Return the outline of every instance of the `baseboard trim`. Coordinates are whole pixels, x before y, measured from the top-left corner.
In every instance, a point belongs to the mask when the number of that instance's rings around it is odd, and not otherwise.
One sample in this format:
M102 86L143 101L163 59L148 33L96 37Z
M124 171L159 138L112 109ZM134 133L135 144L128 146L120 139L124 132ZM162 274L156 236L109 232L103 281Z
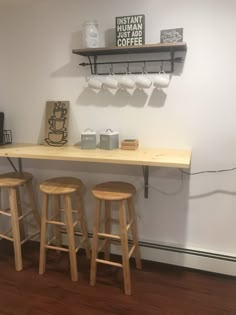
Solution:
M148 241L139 241L141 252L142 259L163 263L184 267L205 271L210 272L232 276L236 277L236 257L229 255L194 249L187 248L164 244L156 243ZM119 254L117 250L116 246L112 246L111 252L115 254ZM88 233L89 238L93 237L93 233Z
M205 251L166 245L146 242L140 242L142 258L152 261L175 265L178 266L194 269L236 277L236 257L229 255L222 254Z
M146 242L144 241L140 241L139 243L141 247L156 249L173 252L186 254L199 256L209 258L221 260L225 261L236 262L236 256L225 255L221 254L204 251L197 250L172 246L155 243Z
M199 256L209 258L227 261L234 262L236 262L236 256L233 256L227 255L211 252L198 250L186 248L178 247L175 246L162 244L149 242L145 241L139 241L139 245L142 247L147 248L156 249L173 252ZM93 237L92 233L89 233L89 238Z

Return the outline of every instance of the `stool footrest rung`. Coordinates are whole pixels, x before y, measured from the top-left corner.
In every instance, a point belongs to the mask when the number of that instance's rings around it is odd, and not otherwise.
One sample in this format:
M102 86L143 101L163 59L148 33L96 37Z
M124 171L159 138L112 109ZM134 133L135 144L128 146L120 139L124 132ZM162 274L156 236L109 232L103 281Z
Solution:
M128 255L129 257L129 259L132 255L136 247L135 243L131 248Z
M134 220L131 220L127 225L126 227L127 231L128 231L134 222Z
M119 235L112 234L102 233L98 233L96 234L100 237L104 237L107 238L116 239L120 240L121 239Z
M79 220L76 220L73 224L73 229L79 222Z
M123 267L124 266L120 263L118 263L114 262L101 259L96 259L96 262L105 264L119 267Z
M45 248L50 249L56 250L59 251L69 252L70 251L66 248L56 246L50 245L44 245Z
M47 225L48 224L51 224L65 226L65 223L57 221L51 220L46 220Z
M47 222L45 223L58 225L65 226L66 226L66 223L65 223L61 221L57 221L52 219L56 219L56 216L53 216L45 221ZM77 220L73 222L73 227L75 227L79 222L79 220Z
M25 218L31 214L33 214L33 211L31 210L26 213L18 217L19 220L21 220Z
M29 236L23 240L21 241L21 245L25 243L27 241L35 237L35 236L39 235L40 232L39 231Z
M80 244L78 247L76 247L75 251L76 253L80 250L78 249L82 249L81 248Z
M72 213L78 213L78 210L71 210ZM62 209L61 207L60 212L65 212L63 207Z
M12 232L12 228L9 229L1 233L1 235L7 235Z
M47 245L50 245L54 239L55 240L56 240L56 236L52 236L54 237L50 237L52 238L48 240Z
M13 238L1 233L0 232L0 237L1 237L10 241L13 241Z
M107 243L108 239L105 239L101 242L100 247L99 245L97 252L98 250L98 253L102 250L106 243Z
M75 230L74 235L79 236L83 236L83 233L81 232L76 231Z
M83 233L78 231L76 231L75 230L74 235L82 237L80 236L83 236ZM62 228L60 231L60 233L67 234L67 232L65 228Z
M11 216L10 209L8 208L9 209L1 210L0 211L0 215Z

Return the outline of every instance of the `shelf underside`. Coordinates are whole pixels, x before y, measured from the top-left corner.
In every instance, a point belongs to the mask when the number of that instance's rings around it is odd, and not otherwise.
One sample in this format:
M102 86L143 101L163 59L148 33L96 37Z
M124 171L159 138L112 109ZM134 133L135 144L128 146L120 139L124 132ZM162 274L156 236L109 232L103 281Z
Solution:
M128 54L147 53L163 52L176 51L187 51L187 47L186 43L182 42L177 42L175 43L163 43L146 45L138 46L116 47L112 47L110 48L106 47L100 48L96 48L76 49L72 50L73 53L78 55L85 56L89 56L110 55Z

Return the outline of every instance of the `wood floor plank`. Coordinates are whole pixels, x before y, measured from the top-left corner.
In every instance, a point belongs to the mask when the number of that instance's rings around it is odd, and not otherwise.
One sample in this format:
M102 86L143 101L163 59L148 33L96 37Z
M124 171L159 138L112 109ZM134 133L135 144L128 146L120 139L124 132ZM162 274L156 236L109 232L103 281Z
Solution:
M0 315L102 315L224 315L236 315L236 278L196 271L179 267L143 261L143 270L136 270L134 259L131 263L132 287L132 296L126 296L123 292L123 277L121 268L103 265L98 265L96 286L92 287L89 285L90 263L83 252L78 254L78 262L79 282L71 282L70 277L69 261L67 253L62 253L59 257L55 251L48 251L46 273L42 276L38 275L39 244L35 241L24 245L22 249L24 265L24 270L17 272L14 268L14 259L12 243L1 239L0 244Z

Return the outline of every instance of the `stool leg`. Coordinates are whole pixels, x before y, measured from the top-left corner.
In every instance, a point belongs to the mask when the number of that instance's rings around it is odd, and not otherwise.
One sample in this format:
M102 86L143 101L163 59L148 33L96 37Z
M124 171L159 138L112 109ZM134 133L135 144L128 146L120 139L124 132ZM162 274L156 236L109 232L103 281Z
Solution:
M129 218L132 223L131 227L131 231L132 235L133 243L135 246L135 256L136 268L138 269L142 269L142 267L139 244L138 241L137 230L136 219L135 210L133 202L133 198L129 198L127 201L129 213Z
M43 194L43 199L42 212L41 231L40 246L40 250L39 269L39 274L43 275L45 271L46 257L46 247L45 249L46 241L46 226L48 203L48 196L47 194Z
M109 201L105 201L105 232L106 234L110 234L111 232L111 202ZM110 260L110 250L111 242L109 238L106 238L106 241L104 250L104 254L105 260Z
M18 214L18 218L21 217L22 217L22 211L21 202L20 191L18 187L16 187L17 203ZM19 220L20 236L21 240L24 240L25 238L25 232L24 227L23 220L22 218L20 219Z
M54 212L56 222L61 220L60 203L60 196L58 195L54 195ZM56 241L56 246L59 247L60 247L62 242L61 239L61 227L59 225L55 224L54 226L54 230ZM61 253L58 249L57 252L59 254Z
M121 242L122 256L123 273L124 277L124 284L125 294L127 295L131 295L131 280L130 271L129 256L128 241L127 232L126 213L125 205L124 201L121 201L120 204L119 211L120 231Z
M37 205L35 197L35 193L34 193L32 181L30 181L26 183L26 189L28 193L30 203L34 218L39 230L40 230L41 226L41 221L37 207Z
M19 271L23 269L22 260L21 246L20 235L19 220L18 213L17 194L17 189L15 188L10 188L9 191L9 198L11 217L12 228L13 238L14 249L15 261L15 267L17 271Z
M78 281L77 259L76 257L74 233L73 222L72 216L71 199L69 195L65 195L64 200L64 207L66 223L66 226L68 238L68 242L69 252L70 262L71 280L74 281Z
M84 211L82 199L79 191L77 191L76 194L76 200L77 204L76 207L78 212L78 216L79 218L81 231L83 235L84 245L86 253L86 257L89 259L91 256L91 252L90 245L88 237L87 225L86 223Z
M100 220L100 213L102 200L96 199L96 205L94 217L93 233L92 252L91 264L90 279L90 285L93 286L95 285L96 281L97 263L96 263L98 247L98 236Z

